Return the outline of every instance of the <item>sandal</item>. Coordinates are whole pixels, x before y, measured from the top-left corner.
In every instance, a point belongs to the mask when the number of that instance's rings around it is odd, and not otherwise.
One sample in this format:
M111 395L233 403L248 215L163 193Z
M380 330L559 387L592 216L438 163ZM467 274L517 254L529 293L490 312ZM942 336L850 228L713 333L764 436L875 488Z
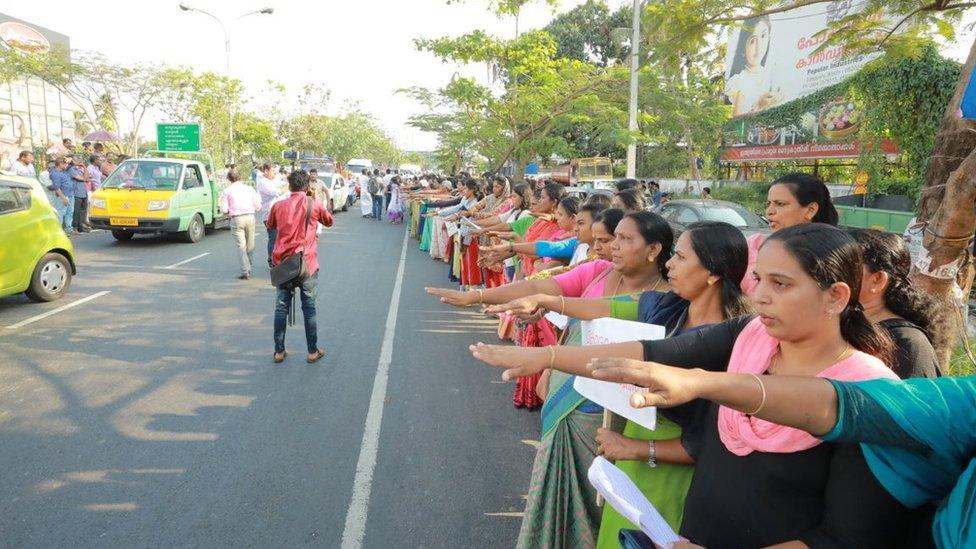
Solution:
M307 358L307 363L312 364L318 361L325 356L325 352L317 348L316 352L311 355Z
M285 359L287 356L287 351L283 351L282 353L274 353L273 358L273 362L277 364L278 363L282 363Z

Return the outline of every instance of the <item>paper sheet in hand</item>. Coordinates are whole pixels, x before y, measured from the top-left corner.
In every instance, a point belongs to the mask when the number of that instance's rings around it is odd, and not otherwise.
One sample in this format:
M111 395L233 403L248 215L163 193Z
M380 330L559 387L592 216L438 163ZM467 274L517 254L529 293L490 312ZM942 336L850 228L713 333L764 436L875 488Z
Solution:
M445 222L446 231L449 236L453 236L458 233L459 227L458 223L449 222Z
M480 226L473 222L469 218L461 216L460 220L462 224L468 227L472 230L481 230Z
M568 317L559 313L552 311L550 311L543 316L552 323L556 327L561 330L565 329L568 323L569 319Z
M632 523L638 526L658 547L668 547L681 539L669 525L633 482L621 470L604 458L597 456L588 471L589 481L613 508Z
M630 405L630 395L643 389L633 385L601 381L577 376L574 382L574 389L583 396L611 411L649 429L654 429L656 425L656 407L636 409ZM664 326L606 318L582 322L583 345L598 345L633 341L662 339L665 335Z

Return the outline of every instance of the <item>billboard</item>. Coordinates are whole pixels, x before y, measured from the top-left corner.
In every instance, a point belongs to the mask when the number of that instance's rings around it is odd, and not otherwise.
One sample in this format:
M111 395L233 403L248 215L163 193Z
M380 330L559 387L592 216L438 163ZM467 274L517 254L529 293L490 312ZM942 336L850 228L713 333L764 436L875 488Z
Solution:
M799 115L788 124L776 127L764 125L758 115L767 110L794 101L843 82L882 53L853 54L840 44L822 48L829 37L830 23L857 13L864 3L851 0L835 0L748 20L730 33L726 63L726 78L723 96L732 109L733 119L725 127L723 161L734 162L858 157L861 146L854 140L862 122L860 105L843 96L829 98ZM897 153L891 142L884 145L886 153ZM863 14L867 17L885 17L880 13Z

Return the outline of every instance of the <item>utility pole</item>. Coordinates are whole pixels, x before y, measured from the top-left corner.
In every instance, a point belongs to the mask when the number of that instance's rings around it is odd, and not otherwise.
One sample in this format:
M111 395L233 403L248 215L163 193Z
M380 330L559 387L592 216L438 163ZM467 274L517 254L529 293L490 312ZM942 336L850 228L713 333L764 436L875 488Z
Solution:
M225 54L225 73L229 81L232 79L231 72L231 47L230 36L225 22L220 18L205 10L190 6L185 3L180 3L179 6L182 11L189 12L194 11L208 16L217 22L220 26L224 36ZM236 112L236 106L232 101L229 107L229 151L228 162L234 162L234 124ZM265 8L245 13L237 17L235 21L239 20L250 15L259 14L265 14L269 15L273 13L273 8Z
M640 30L640 0L633 0L633 9L631 51L630 97L629 102L629 123L628 127L631 132L636 132L638 128L637 117L638 103L637 105L638 89L639 47ZM627 146L626 171L626 178L636 178L636 143L632 142Z

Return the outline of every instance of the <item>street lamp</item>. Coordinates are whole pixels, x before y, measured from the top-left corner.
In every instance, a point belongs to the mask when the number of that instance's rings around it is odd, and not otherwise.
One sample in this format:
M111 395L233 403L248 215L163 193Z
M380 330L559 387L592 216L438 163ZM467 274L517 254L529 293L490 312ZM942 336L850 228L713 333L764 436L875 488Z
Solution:
M638 74L639 66L640 14L641 0L633 0L632 34L631 43L631 61L629 111L629 122L628 127L631 132L635 132L638 128L637 118L638 110L637 98L638 94ZM632 142L627 145L626 166L626 178L636 178L636 143Z
M230 80L231 76L230 66L231 62L231 52L230 39L226 25L223 20L208 11L190 6L184 2L180 2L179 7L182 11L189 12L194 11L208 16L217 22L220 26L224 36L225 50L225 71L226 75ZM229 126L230 148L230 160L233 160L234 123L235 117L235 107L232 101L229 108L230 121ZM234 22L247 16L257 14L273 14L274 9L270 7L266 7L261 9L245 13L235 18Z

